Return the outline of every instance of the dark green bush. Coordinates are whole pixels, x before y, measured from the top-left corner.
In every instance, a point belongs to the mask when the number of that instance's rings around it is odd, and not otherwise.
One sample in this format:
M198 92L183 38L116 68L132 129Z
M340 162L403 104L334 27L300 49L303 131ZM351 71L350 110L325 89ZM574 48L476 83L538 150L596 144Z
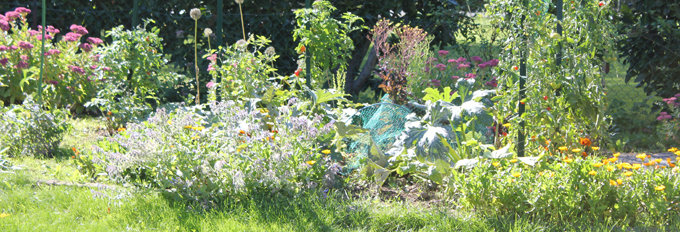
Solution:
M618 49L625 62L630 64L625 81L633 80L649 94L655 93L663 97L670 97L680 91L680 28L678 24L680 20L680 2L664 0L631 0L626 4L621 5L619 31L626 35L618 44Z

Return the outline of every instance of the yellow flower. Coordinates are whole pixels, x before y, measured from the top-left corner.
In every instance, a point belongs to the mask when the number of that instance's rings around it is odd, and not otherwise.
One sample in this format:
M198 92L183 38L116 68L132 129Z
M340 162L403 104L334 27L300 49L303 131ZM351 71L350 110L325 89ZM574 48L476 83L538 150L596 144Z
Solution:
M591 171L587 174L594 176L598 173L597 172L593 170L594 171Z
M495 167L499 167L500 166L500 162L492 162L492 165Z
M610 185L614 186L618 186L618 185L617 181L613 180L609 180Z
M672 147L668 149L668 152L676 153L674 152L678 151L678 148L674 147Z
M184 129L190 129L194 126L189 125L186 125L185 127L184 125Z
M10 214L4 213L0 213L0 218L2 218L10 216Z
M330 154L332 152L328 149L324 149L326 150L323 150L320 152L326 155Z
M512 175L512 176L516 178L521 176L521 173L517 172L513 172Z
M519 162L518 161L518 159L512 159L508 162L513 163Z
M615 153L611 156L618 158L619 157L621 153L619 152Z
M118 132L122 132L126 130L126 128L122 127L123 128L118 128L117 130Z
M656 186L655 189L657 191L664 191L666 187L663 185L658 185L660 186Z
M561 151L565 151L568 150L567 146L561 146L557 148Z
M196 127L192 127L192 129L197 131L201 131L206 128L202 126L198 126Z
M610 172L615 170L616 169L612 166L608 166L606 167L607 171L611 171Z
M609 158L608 161L612 163L618 161L618 158L616 157L611 157L613 158Z
M582 149L576 148L571 150L573 151L571 152L578 153L582 151Z
M620 185L621 185L623 181L621 179L617 179L617 184Z
M593 164L594 167L598 168L603 166L604 164L600 162Z
M653 160L655 161L653 162L660 163L663 161L663 160L659 158L657 158Z
M509 128L511 125L511 123L505 123L501 125L504 127Z
M564 162L568 164L573 162L574 160L572 158L566 157L563 159Z
M167 124L172 125L172 121L171 120L167 120Z
M627 171L623 173L624 176L629 177L633 175L633 172L629 171Z
M641 159L643 162L647 156L645 153L641 153L641 154L636 155L636 158Z
M308 160L310 161L306 161L307 164L311 166L315 164L317 162L313 160Z
M632 169L632 165L629 163L626 162L621 164L621 168L630 169Z
M593 151L598 151L600 148L596 146L592 146L594 147L591 147Z
M632 169L637 170L641 168L642 166L641 164L637 163L633 164L632 165Z
M677 151L673 154L677 154L675 155L680 156L680 151Z

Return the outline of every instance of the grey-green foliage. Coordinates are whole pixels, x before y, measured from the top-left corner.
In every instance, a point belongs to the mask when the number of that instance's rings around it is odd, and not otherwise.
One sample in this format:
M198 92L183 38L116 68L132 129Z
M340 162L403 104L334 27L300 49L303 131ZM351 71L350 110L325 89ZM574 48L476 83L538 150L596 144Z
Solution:
M490 146L486 145L491 142L490 133L487 127L492 125L493 119L486 108L492 105L488 98L493 94L493 90L468 91L469 81L463 80L457 83L457 93L445 93L441 95L437 92L433 95L444 96L449 95L454 96L450 102L442 100L430 101L426 102L427 112L421 119L413 114L408 117L408 121L405 125L405 130L399 137L395 143L395 147L389 150L388 154L394 156L405 152L409 149L415 149L416 155L427 158L432 161L441 159L451 162L470 157L477 156L489 151Z
M3 133L0 136L0 155L6 155L10 157L14 157L22 155L45 156L52 156L56 150L63 137L64 133L68 130L70 126L67 121L69 115L67 111L57 110L45 111L38 105L29 98L21 105L13 105L10 107L0 109L0 129ZM0 158L0 166L4 166L5 161Z

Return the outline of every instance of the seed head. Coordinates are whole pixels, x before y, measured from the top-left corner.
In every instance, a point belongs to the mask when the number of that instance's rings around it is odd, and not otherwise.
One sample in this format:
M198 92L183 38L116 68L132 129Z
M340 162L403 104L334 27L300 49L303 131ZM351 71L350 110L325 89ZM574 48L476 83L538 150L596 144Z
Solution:
M204 36L206 37L210 37L213 33L213 31L209 28L205 28L204 31Z
M266 48L264 53L266 54L264 55L270 56L274 56L276 54L275 49L274 47L270 46Z
M243 4L244 0L235 0L236 3L240 5L241 4Z
M190 17L195 20L197 20L201 17L201 13L200 9L196 8L192 8L194 9L191 9L190 13Z
M245 40L241 39L236 42L236 45L237 49L243 51L247 46L247 42Z

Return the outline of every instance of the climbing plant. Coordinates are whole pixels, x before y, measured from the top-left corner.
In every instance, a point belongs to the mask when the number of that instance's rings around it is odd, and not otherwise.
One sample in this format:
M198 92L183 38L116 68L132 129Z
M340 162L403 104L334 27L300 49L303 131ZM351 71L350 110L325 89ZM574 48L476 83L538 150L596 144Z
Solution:
M496 131L504 131L509 126L509 133L502 141L506 144L510 138L515 139L521 129L520 124L524 122L527 151L536 151L542 154L573 153L580 155L589 155L594 149L590 147L602 141L609 125L605 112L607 106L604 98L606 93L602 83L602 70L606 62L615 60L614 42L616 38L615 28L611 20L611 10L608 1L599 2L590 0L556 1L543 0L535 1L490 0L487 9L492 25L498 25L501 32L502 50L500 57L499 96L495 98L495 116L497 120ZM521 95L518 87L522 57L526 59L525 95ZM522 104L526 109L520 116L518 110ZM595 143L578 143L584 139ZM557 17L561 11L563 16L561 21ZM562 34L558 30L558 23L562 28Z

